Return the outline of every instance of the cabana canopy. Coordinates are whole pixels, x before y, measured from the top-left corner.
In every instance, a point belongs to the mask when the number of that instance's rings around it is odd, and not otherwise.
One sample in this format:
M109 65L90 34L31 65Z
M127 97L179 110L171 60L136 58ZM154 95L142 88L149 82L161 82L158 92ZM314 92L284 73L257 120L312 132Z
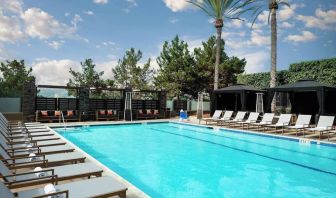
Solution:
M265 91L246 85L242 84L236 84L231 86L230 86L216 90L214 92L214 102L213 109L229 110L238 111L240 110L245 111L255 111L256 101L256 93L260 93L260 92L264 93Z
M336 103L333 101L336 101L336 87L329 86L318 82L313 80L299 80L298 82L283 85L268 89L269 93L268 102L268 106L269 108L275 92L284 92L289 94L292 108L291 111L297 114L301 113L308 114L321 114L319 115L328 114L336 114Z

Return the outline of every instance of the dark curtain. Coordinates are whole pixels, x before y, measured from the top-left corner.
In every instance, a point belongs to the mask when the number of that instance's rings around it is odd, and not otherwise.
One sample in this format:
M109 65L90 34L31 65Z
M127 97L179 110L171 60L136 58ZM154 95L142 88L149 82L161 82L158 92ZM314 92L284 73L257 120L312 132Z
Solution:
M240 101L241 107L239 110L246 111L246 94L248 94L244 91L241 91L240 97Z
M275 92L273 91L269 91L267 97L267 102L265 101L267 104L267 108L265 108L265 112L271 112L271 106L272 100L275 94Z
M297 92L291 97L293 97L292 107L292 113L299 114L309 114L314 116L315 115L319 113L319 103L317 95L318 94L314 91L310 91L308 92Z
M256 93L250 93L246 94L246 101L245 99L246 105L246 111L253 112L257 111L256 110L256 95L257 97ZM263 98L264 100L264 104L268 102L266 100L265 102L265 97ZM265 105L264 106L265 108Z
M326 91L325 94L325 113L331 115L336 115L336 91Z
M241 103L240 94L236 93L220 93L215 95L217 100L216 105L216 109L223 110L231 110L236 111L237 108L237 111L241 109Z

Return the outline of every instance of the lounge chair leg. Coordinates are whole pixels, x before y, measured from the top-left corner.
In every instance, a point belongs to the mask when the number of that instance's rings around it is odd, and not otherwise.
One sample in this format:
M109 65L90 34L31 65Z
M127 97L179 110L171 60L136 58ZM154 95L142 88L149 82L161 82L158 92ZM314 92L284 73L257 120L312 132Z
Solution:
M119 197L122 198L126 198L126 191L122 191L124 192L120 192Z

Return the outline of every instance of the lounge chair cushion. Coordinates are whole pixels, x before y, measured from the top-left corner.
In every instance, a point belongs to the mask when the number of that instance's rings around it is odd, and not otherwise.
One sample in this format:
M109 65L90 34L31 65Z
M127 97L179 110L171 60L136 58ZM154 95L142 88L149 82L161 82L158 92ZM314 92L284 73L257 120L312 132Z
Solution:
M80 198L85 197L96 197L111 193L116 192L122 191L128 189L124 185L120 183L111 177L99 177L101 178L97 178L88 180L84 180L58 185L55 186L57 192L67 190L69 190L69 195L72 197ZM34 196L46 194L45 193L43 188L40 188L36 189L19 192L18 195L21 198L30 198Z
M76 176L80 176L85 174L101 172L104 171L93 163L81 163L79 164L75 164L59 166L51 168L44 168L41 170L48 170L52 169L54 170L54 174L60 179L62 179ZM17 181L29 179L33 179L37 177L35 174L30 174L26 175L16 176L16 179ZM49 175L50 173L51 172L46 172L46 175Z
M68 110L67 112L67 116L70 117L74 116L74 112L72 110Z
M84 158L82 154L78 152L70 152L72 153L67 153L55 154L45 155L45 159L48 160L48 163L52 163L65 161L70 160L75 160ZM20 163L29 162L30 160L26 158L24 159L16 159L16 163ZM41 160L44 158L40 157L36 157L36 160ZM12 164L11 162L10 164Z
M0 193L1 197L8 198L14 198L14 195L13 194L7 187L3 182L0 182Z

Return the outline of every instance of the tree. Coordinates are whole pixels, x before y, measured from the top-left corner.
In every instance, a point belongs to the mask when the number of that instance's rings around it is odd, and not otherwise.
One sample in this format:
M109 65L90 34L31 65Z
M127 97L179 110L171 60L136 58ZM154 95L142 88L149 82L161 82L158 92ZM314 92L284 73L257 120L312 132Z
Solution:
M157 61L159 68L158 75L154 79L154 83L157 89L164 89L168 91L169 97L178 97L178 99L185 93L187 92L189 86L194 82L193 78L194 66L194 60L190 53L188 49L188 44L181 40L177 36L170 42L172 43L165 42L159 57L158 56Z
M289 6L289 4L283 0L269 0L270 19L271 21L271 70L270 74L271 78L270 83L270 87L272 88L276 86L276 74L277 56L277 29L276 12L278 8L279 4L283 4ZM273 99L271 107L272 111L275 111L275 99Z
M270 83L270 87L272 88L276 86L276 78L277 58L277 24L276 13L279 7L279 5L285 5L289 7L290 6L287 1L288 0L270 0L268 1L268 5L269 13L268 22L270 22L271 28L271 62ZM263 5L264 1L262 0L261 0L262 4L255 10L257 10L261 11L255 16L257 17L263 10ZM275 99L273 99L272 102L271 107L272 111L275 111Z
M81 66L82 70L83 71L79 72L74 71L71 67L69 72L72 76L67 84L67 86L74 87L82 87L95 88L97 89L106 87L106 82L105 84L104 80L100 78L103 76L104 72L99 72L95 71L95 66L97 66L93 63L92 59L87 59L83 62L81 62Z
M2 79L0 76L0 83L1 87L0 94L4 96L16 96L21 95L24 83L33 80L35 80L35 78L32 74L32 68L26 68L24 61L24 60L19 61L15 60L11 61L6 61L6 63L1 62L0 70L2 74Z
M203 91L210 93L212 92L212 86L213 82L212 78L214 74L214 67L212 66L215 62L216 52L216 40L215 36L211 36L207 41L202 43L202 47L194 49L194 53L196 69L195 75L195 83L192 83L192 85L198 85L191 88L195 92L192 94L196 97L198 92ZM224 50L224 40L221 40L221 47L220 51L221 55L220 54L221 59L220 60L221 64L219 66L219 80L218 78L219 87L225 87L232 83L236 83L237 79L237 75L244 72L244 68L246 64L246 59L240 59L236 57L228 57Z
M142 57L142 53L140 50L136 51L134 50L136 49L132 48L126 52L123 58L123 59L118 61L118 65L114 68L113 67L112 71L114 75L115 83L120 87L124 88L129 86L133 88L134 89L148 89L150 86L150 82L152 81L154 73L154 70L150 67L151 59L148 59L146 63L142 66L138 65Z
M244 0L246 1L238 0L201 0L203 1L197 0L190 0L189 2L194 5L198 7L211 17L214 19L214 24L217 31L216 34L216 59L215 63L214 82L214 90L218 89L219 70L221 51L221 37L222 29L224 25L224 19L240 19L240 16L246 12L255 9L253 5L255 0Z

